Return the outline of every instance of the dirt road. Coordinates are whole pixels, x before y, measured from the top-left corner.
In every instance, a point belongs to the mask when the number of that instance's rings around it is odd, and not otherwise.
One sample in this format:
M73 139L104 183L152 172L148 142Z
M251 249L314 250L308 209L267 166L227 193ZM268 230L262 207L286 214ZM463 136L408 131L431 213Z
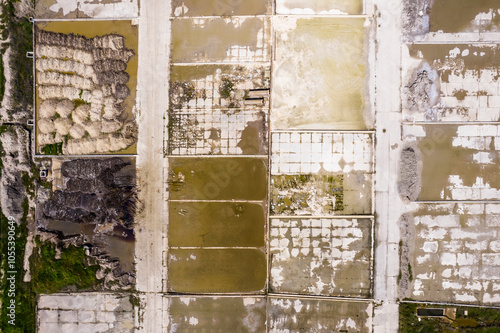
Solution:
M136 254L137 290L144 293L141 298L145 307L141 311L139 325L142 332L163 332L162 307L161 294L166 274L163 257L166 249L166 193L164 181L164 172L167 162L163 155L164 116L168 108L168 73L170 34L170 22L168 18L170 11L170 1L158 0L150 0L141 3L139 25L139 48L138 93L137 98L139 133L137 166L138 170L139 194L139 199L142 205L141 210L137 218L136 237Z

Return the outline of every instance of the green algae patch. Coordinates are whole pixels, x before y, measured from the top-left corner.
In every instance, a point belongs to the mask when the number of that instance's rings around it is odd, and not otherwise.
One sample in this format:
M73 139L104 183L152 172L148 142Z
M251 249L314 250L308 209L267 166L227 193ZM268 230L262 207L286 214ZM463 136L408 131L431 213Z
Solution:
M179 247L183 246L194 247L229 247L233 246L244 247L262 247L265 245L264 240L266 220L263 206L258 204L246 203L186 203L172 202L169 207L169 245L173 247Z
M171 158L170 162L169 179L170 199L177 200L265 200L267 193L267 169L266 160L259 158Z
M219 293L258 292L262 291L265 286L267 277L267 262L265 254L261 250L255 249L172 249L169 251L168 270L169 273L168 280L169 291L181 293Z

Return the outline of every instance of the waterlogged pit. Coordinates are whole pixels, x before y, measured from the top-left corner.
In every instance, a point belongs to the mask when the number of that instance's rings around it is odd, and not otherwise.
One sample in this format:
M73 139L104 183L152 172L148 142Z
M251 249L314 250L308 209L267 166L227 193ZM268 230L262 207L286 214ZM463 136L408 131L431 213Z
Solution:
M500 171L499 160L500 141L498 125L435 125L408 126L404 129L407 137L411 136L417 139L419 154L422 159L421 190L418 196L418 200L496 200L500 194L500 184L498 175Z
M262 205L249 203L189 203L171 202L169 206L169 246L174 247L236 247L262 247L265 245L264 240L266 220L266 214Z
M354 15L363 13L363 0L288 0L276 0L276 10L277 14L312 14L310 15L319 14L337 14Z
M261 292L264 288L266 284L267 274L267 262L265 254L263 250L257 249L170 249L168 256L168 287L170 292L187 293L214 293Z
M171 158L169 165L169 176L170 200L265 200L267 193L267 167L265 159L257 158L236 158Z
M365 27L367 20L359 18L308 18L278 17L275 22L274 28L276 32L276 50L273 71L274 78L272 90L273 106L271 120L273 129L303 128L312 129L364 129L372 127L372 119L368 101L368 31Z
M224 19L220 18L186 19L172 20L172 32L171 59L173 63L200 62L270 61L270 22L268 18L246 17Z
M435 32L441 30L446 33L454 33L474 31L498 31L500 27L500 3L496 0L442 0L438 1L434 1L430 9L429 19L430 31Z
M172 0L172 8L173 16L177 17L190 16L221 16L225 17L230 16L241 16L246 15L250 16L257 15L265 15L271 13L271 4L270 0L254 0L250 1L242 0L190 0Z

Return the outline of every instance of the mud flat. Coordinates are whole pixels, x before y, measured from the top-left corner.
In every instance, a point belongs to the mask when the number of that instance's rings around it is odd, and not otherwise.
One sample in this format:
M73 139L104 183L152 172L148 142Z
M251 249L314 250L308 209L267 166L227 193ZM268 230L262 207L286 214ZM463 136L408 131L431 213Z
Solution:
M500 67L500 49L494 45L481 43L469 44L460 44L448 43L446 44L413 44L408 46L404 61L406 72L404 80L403 96L404 116L405 121L481 121L485 122L500 121L500 97L498 77L498 71Z
M332 1L328 0L276 0L276 10L277 14L333 14L354 15L363 13L363 0L336 0Z
M116 153L134 153L137 140L137 127L134 114L137 74L137 28L127 21L80 22L63 22L37 23L36 28L36 120L37 128L36 132L37 152L48 155L82 155Z
M271 256L270 279L270 287L271 292L331 296L360 297L369 298L371 291L370 259L371 255L371 231L373 222L369 219L322 219L312 218L290 219L272 218L270 224L270 252Z
M257 333L266 331L266 306L267 300L263 297L191 297L187 296L174 296L168 297L169 332L181 332L195 329L200 331L207 330L214 330L224 332L253 332ZM185 315L189 312L189 316Z
M298 332L302 331L313 332L329 331L334 332L351 331L367 333L372 331L372 315L373 307L371 303L367 302L356 302L329 300L296 299L283 297L273 297L269 297L268 310L268 319L270 332Z
M35 0L35 16L39 19L55 19L96 18L103 18L107 19L112 18L133 18L138 16L139 12L139 0L116 0L97 2L91 2L83 0L70 1L70 2L62 0Z
M408 251L401 252L405 258L401 262L408 263L401 267L403 288L401 288L400 298L409 297L416 300L423 300L441 302L453 302L471 304L497 304L500 300L499 288L500 284L499 253L500 249L498 240L500 205L494 204L442 203L444 204L420 204L410 217L402 224L402 228L413 231L402 233L403 244L408 245Z
M272 5L270 0L237 1L202 0L193 0L187 1L177 0L173 0L172 5L173 17L180 17L203 16L221 16L225 17L230 16L241 16L246 15L250 16L271 14Z
M172 21L172 47L171 59L173 63L210 62L233 62L270 61L270 22L268 18L249 17L225 18L178 19Z
M274 28L276 32L276 45L275 60L273 65L272 108L271 119L272 129L345 129L360 130L373 127L368 95L368 40L369 28L365 28L367 22L363 19L351 18L306 18L281 17L274 20Z

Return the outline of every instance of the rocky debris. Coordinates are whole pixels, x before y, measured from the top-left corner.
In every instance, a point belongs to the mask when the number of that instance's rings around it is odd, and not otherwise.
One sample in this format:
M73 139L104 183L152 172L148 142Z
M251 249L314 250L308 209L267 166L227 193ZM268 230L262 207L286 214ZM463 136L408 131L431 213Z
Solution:
M433 115L436 111L432 109L439 103L440 97L440 86L439 75L436 69L430 66L428 63L424 62L415 72L411 77L411 83L405 87L405 108L411 112L425 112L427 120L432 121Z
M111 71L116 72L121 71L125 71L127 66L127 63L123 61L119 60L105 59L107 60L102 60L94 62L94 69L98 72L104 72Z
M407 0L403 2L402 24L403 38L404 42L411 42L416 38L414 37L422 36L428 33L430 28L430 23L429 16L431 8L431 0Z
M57 241L86 248L86 253L97 260L102 267L97 276L104 279L104 288L113 290L117 288L128 289L135 283L135 274L133 268L133 243L135 239L133 228L136 202L136 169L132 163L120 158L111 158L107 159L76 159L63 162L60 167L63 185L61 189L53 192L52 196L40 204L39 213L37 219L38 230L44 233L48 233L57 236ZM73 226L80 225L80 232L69 231L63 226L67 223Z
M63 154L90 154L115 152L128 148L136 142L138 136L128 129L135 126L127 113L124 102L131 93L126 84L130 78L126 70L128 61L134 56L134 51L125 48L124 37L113 34L88 39L82 36L38 30L36 34L36 42L37 96L42 100L38 114L39 134L37 139L41 149L45 144L63 143ZM56 119L58 116L71 120Z
M400 273L398 278L399 282L399 298L402 299L409 297L412 289L410 286L414 277L410 271L412 264L409 259L413 257L413 245L415 233L414 226L414 220L412 216L408 214L405 214L401 216L399 223L400 227L401 238L399 250L400 262Z
M403 201L408 202L414 201L417 199L421 189L421 174L422 164L419 149L415 146L410 146L405 148L401 151L398 178L398 191L400 196Z
M26 197L26 193L22 179L22 172L30 172L30 166L28 145L29 141L29 135L28 131L21 127L17 126L11 126L8 130L0 135L0 139L4 153L1 157L2 164L0 182L0 206L5 216L13 216L19 223L23 212L22 203Z

